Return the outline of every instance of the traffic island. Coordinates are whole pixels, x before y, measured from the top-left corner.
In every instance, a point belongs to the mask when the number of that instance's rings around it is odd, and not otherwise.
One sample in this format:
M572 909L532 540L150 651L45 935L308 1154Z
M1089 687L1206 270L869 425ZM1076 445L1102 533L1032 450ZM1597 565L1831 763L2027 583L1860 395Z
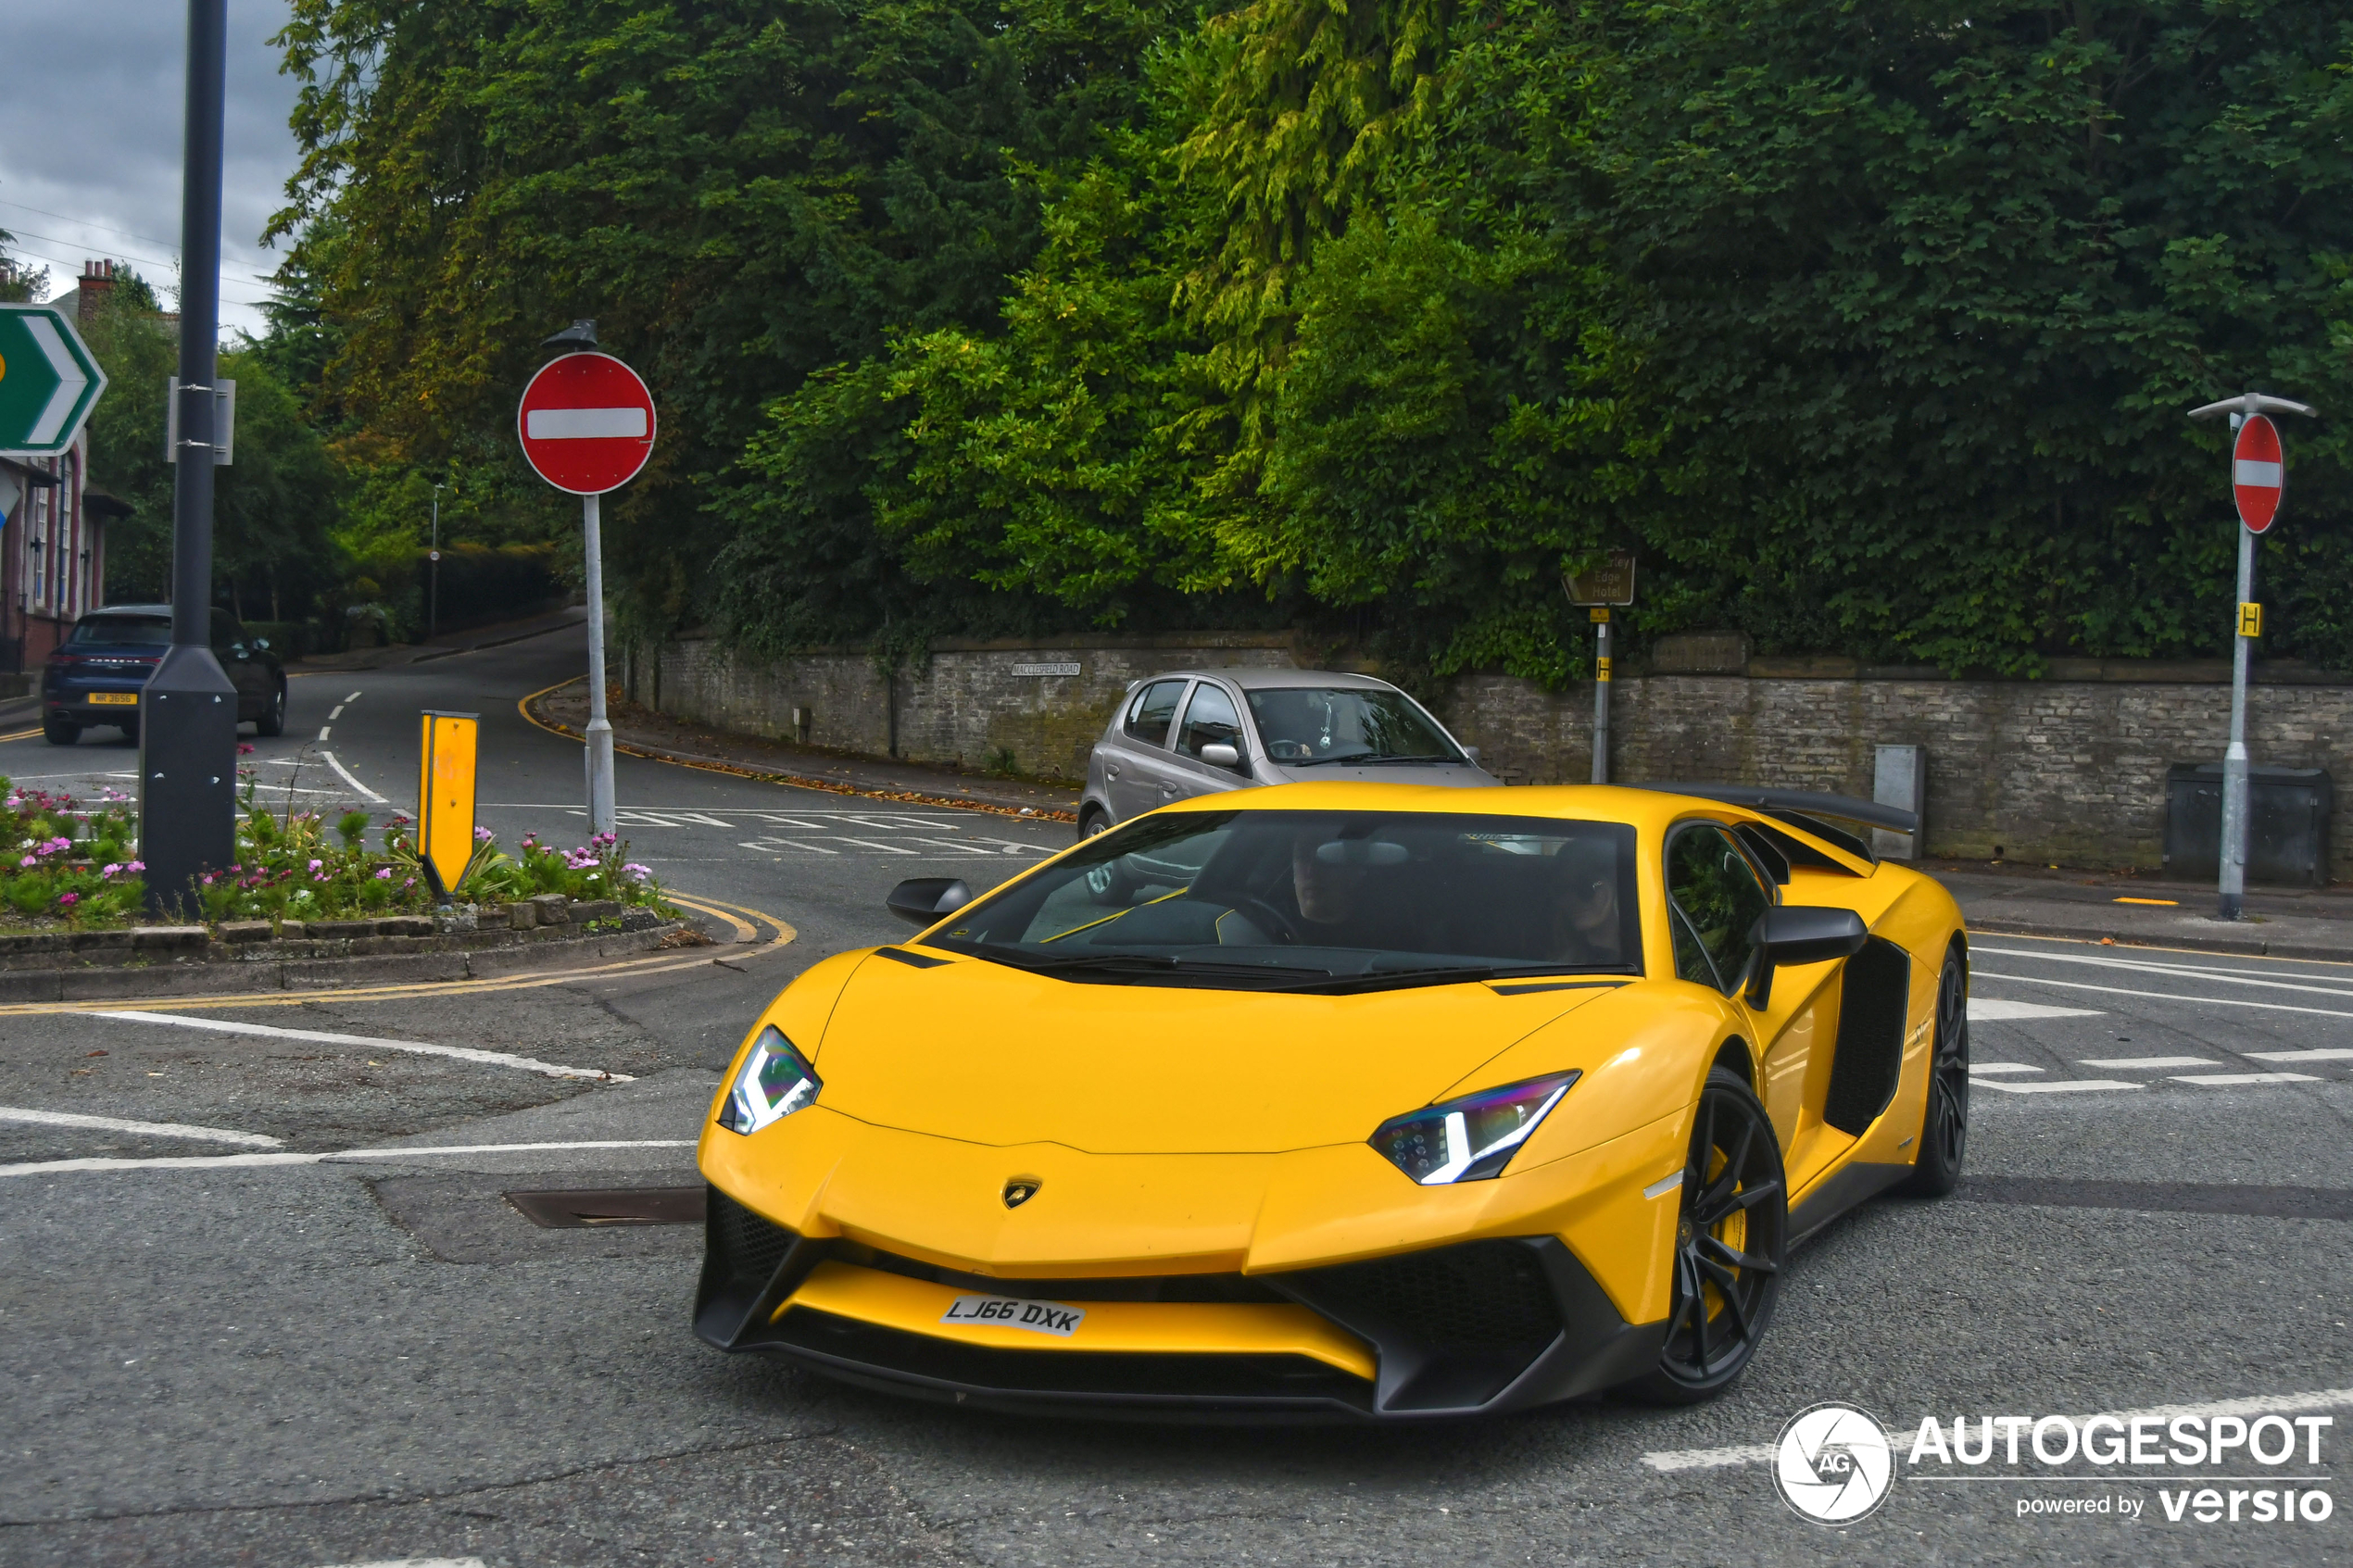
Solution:
M530 969L568 967L711 941L689 918L670 918L649 907L545 896L513 904L461 907L434 915L312 921L245 921L94 930L55 930L0 935L0 1004L160 998L271 990L315 990L376 984L402 985L493 978Z

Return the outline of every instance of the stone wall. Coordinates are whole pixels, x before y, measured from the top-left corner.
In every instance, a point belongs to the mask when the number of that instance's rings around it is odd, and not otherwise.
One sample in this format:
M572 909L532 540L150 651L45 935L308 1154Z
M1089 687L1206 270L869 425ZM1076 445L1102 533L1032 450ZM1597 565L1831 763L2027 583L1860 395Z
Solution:
M2228 734L2228 665L2220 661L2057 660L2048 678L2030 681L1948 680L1928 670L1859 668L1847 659L1756 659L1724 636L1684 646L1670 639L1613 687L1613 776L1621 781L1728 781L1869 795L1875 745L1917 744L1926 751L1928 852L1941 856L2050 860L2074 866L2157 868L2161 859L2168 765L2220 759ZM1199 633L1128 639L1043 639L1017 644L941 642L925 665L887 679L862 650L821 651L772 663L746 663L693 636L629 665L635 697L682 718L749 733L796 739L793 709L805 710L807 742L855 752L1075 778L1129 681L1165 670L1226 665L1331 667L1331 655L1284 633ZM1555 694L1515 677L1480 673L1417 692L1508 783L1580 783L1591 777L1592 685L1581 683ZM2250 695L2249 746L2258 764L2322 768L2353 784L2353 686L2283 662L2266 665ZM2353 789L2340 788L2331 837L2334 879L2353 881Z

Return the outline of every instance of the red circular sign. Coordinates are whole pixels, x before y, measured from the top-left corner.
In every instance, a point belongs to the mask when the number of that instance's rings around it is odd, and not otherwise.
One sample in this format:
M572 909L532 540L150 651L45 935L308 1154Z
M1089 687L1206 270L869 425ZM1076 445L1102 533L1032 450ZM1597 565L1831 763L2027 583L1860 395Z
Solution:
M2276 428L2267 417L2258 414L2247 417L2238 433L2233 451L2233 484L2235 502L2245 526L2253 533L2264 533L2276 519L2284 489L2284 470L2283 447Z
M522 395L518 428L524 455L541 477L560 489L577 495L601 494L624 484L642 469L650 454L657 428L651 396L642 380L623 362L599 352L578 352L556 359L537 371Z

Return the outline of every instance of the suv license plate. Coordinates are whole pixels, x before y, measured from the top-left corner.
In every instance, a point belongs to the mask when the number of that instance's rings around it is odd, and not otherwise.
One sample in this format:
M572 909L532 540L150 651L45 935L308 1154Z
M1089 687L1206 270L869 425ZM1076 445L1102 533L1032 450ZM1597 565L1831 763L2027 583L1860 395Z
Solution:
M98 692L90 694L87 700L94 705L112 705L135 706L139 700L137 693Z
M943 1323L975 1323L1001 1325L1063 1337L1070 1337L1086 1315L1085 1309L1050 1301L991 1296L970 1295L957 1297L939 1321Z

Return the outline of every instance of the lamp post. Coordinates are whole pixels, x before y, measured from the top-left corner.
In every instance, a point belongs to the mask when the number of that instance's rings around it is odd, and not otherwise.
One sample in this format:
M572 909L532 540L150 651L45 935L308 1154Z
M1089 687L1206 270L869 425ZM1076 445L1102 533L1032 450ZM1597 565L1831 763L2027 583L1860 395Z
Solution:
M140 847L149 910L157 915L196 916L201 875L233 862L234 847L236 693L210 647L219 287L226 35L225 0L190 0L188 10L182 248L182 270L177 388L179 441L173 450L174 485L171 643L140 696Z

